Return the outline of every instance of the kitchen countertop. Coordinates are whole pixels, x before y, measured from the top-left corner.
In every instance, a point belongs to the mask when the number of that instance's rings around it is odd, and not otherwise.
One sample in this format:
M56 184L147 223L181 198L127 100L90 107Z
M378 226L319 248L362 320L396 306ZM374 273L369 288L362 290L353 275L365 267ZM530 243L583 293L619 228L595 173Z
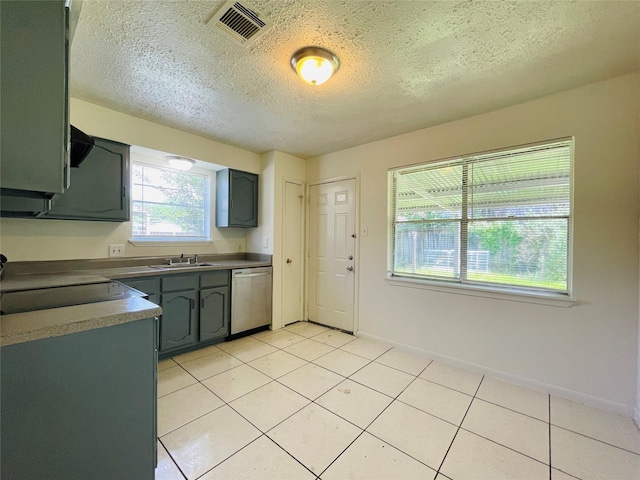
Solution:
M162 265L129 267L123 267L99 269L81 272L86 274L93 273L109 279L123 279L137 277L152 276L183 273L193 273L210 271L260 267L267 266L271 266L271 261L243 260L219 260L206 263L214 263L217 265L193 265L185 264L178 267L168 267L163 268Z
M47 338L61 336L84 331L112 326L161 315L162 311L160 307L140 297L130 297L124 299L80 305L6 315L0 317L1 326L0 331L0 347Z
M209 255L202 259L201 263L212 263L216 265L189 265L161 268L165 258L121 258L117 259L29 262L14 263L11 268L5 268L5 275L0 285L0 293L8 292L107 282L113 280L149 276L155 276L257 267L271 266L271 256L256 254L224 254L222 255ZM0 346L4 346L110 326L160 315L162 311L160 307L140 297L133 297L124 299L5 315L0 316Z
M62 274L43 274L9 275L0 282L0 291L3 293L24 290L30 290L66 286L106 282L108 279L103 276L95 274L81 274L66 273Z

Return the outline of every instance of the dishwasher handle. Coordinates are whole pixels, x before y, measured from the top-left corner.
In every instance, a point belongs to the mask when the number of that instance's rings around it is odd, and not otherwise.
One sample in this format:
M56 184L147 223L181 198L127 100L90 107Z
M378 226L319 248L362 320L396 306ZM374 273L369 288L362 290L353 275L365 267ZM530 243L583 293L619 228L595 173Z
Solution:
M252 277L267 276L271 275L271 272L250 273L246 273L238 272L234 274L234 278L243 278Z

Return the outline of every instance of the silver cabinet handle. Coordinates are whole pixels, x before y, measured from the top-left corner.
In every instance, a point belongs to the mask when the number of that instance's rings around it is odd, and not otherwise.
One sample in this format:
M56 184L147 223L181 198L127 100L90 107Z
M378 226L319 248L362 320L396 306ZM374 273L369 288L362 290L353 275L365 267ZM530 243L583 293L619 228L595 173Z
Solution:
M350 265L345 268L349 271L353 271L353 267L354 266Z

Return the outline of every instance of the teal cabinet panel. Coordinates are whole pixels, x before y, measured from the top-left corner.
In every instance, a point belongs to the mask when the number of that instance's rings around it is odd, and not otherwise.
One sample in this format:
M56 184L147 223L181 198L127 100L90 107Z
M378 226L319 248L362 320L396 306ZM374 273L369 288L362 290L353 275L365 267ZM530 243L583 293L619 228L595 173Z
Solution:
M193 344L197 341L198 331L197 332L198 321L196 309L196 290L189 290L180 292L164 293L161 294L161 305L163 312L160 327L160 351L164 352Z
M216 227L258 227L258 175L252 173L229 169L223 169L216 172Z
M151 318L98 329L8 346L1 348L0 393L0 462L3 478L14 480L33 479L97 480L128 479L153 480L156 460L156 348L155 319Z
M209 288L200 290L200 341L210 340L227 337L229 334L229 321L230 317L229 302L229 287L218 287L216 288Z
M46 218L125 222L130 219L130 198L129 194L130 160L129 145L104 139L95 138L95 145L79 167L71 169L71 184L65 192L54 199L52 209L46 214Z
M22 191L48 198L63 192L68 185L69 164L68 75L69 47L68 38L69 13L64 1L12 1L2 0L0 4L0 62L2 66L0 73L0 94L2 135L0 141L0 185L4 193L9 191L15 194Z
M138 278L132 278L119 280L120 282L133 288L143 292L149 295L156 295L159 289L158 287L159 277L140 277Z
M204 273L200 275L200 286L201 288L221 286L225 286L229 285L229 270L219 270L221 271L216 271Z
M159 287L160 281L160 277L141 277L139 278L132 278L117 280L122 283L140 291L148 295L149 302L159 305L160 291Z
M192 289L196 289L198 285L198 278L197 274L183 275L177 275L169 275L163 276L161 280L161 284L162 292Z

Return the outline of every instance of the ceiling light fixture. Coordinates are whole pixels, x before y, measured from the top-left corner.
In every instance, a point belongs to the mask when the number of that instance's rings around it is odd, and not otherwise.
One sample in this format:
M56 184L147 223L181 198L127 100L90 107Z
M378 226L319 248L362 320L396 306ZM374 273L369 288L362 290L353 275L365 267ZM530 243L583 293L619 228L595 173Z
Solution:
M323 48L317 47L304 47L295 52L291 58L291 65L293 69L299 76L305 82L315 86L325 83L339 68L339 60L335 54Z
M186 157L178 156L169 156L165 157L168 162L170 166L176 169L184 171L190 170L195 164L195 160Z

